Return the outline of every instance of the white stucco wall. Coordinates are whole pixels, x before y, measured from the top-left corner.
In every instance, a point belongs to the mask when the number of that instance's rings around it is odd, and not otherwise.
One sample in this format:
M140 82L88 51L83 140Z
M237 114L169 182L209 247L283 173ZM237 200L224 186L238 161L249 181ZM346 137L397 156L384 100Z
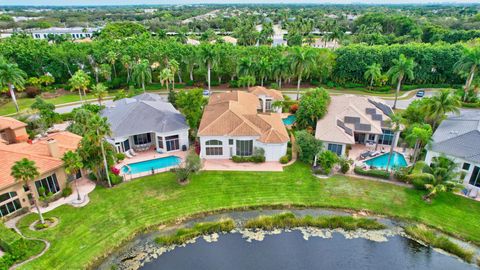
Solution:
M265 151L265 155L266 161L279 161L279 160L282 156L286 155L287 149L287 143L279 144L266 144L259 142L257 142L257 147L262 147Z
M347 145L342 143L330 142L324 141L323 144L323 148L326 150L328 150L328 145L331 144L335 144L342 145L342 151L341 156L345 156L346 154L346 149Z
M152 144L154 144L157 151L161 150L158 146L158 139L157 139L159 136L164 137L176 135L180 136L179 137L179 145L180 149L172 151L170 152L181 151L184 144L188 150L189 144L189 136L188 129L183 129L185 130L179 130L166 133L156 133L152 132L151 134ZM132 134L131 136L117 137L109 139L108 140L115 148L117 150L115 143L125 141L127 138L129 141L130 147L132 147L136 144L134 144L133 136L138 134ZM165 142L164 144L164 149L165 147Z

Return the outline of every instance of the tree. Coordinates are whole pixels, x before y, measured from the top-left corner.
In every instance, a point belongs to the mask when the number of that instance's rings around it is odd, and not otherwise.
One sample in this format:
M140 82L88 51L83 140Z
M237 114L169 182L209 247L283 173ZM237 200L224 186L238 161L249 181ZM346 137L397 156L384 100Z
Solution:
M67 174L75 176L83 167L83 163L81 159L81 158L77 152L69 151L67 152L66 152L62 158L63 164L64 162L65 171ZM75 181L75 186L77 194L77 201L81 201L81 197L79 191L77 181Z
M132 78L136 84L141 86L143 90L143 92L146 92L145 85L146 83L150 83L152 80L152 74L150 66L148 60L141 60L133 67Z
M117 77L117 74L115 65L119 55L117 52L113 51L109 51L106 56L106 58L108 62L111 66L113 69L114 73L114 77Z
M303 162L308 164L312 164L316 155L322 150L323 145L321 141L316 139L312 134L305 130L295 131L296 146L297 144L299 155L299 159Z
M255 85L256 81L255 77L250 75L247 75L239 77L238 82L238 86L249 88L251 86Z
M269 73L270 73L271 68L271 64L270 63L266 57L262 57L264 58L261 58L257 65L257 73L260 78L261 84L262 87L264 85L264 81Z
M292 65L292 70L297 78L297 96L296 98L298 101L299 97L300 85L303 78L307 76L316 65L315 59L316 59L314 51L309 49L305 49L300 47L296 47L290 52L290 56Z
M40 120L45 128L48 128L61 119L60 114L58 114L55 110L55 105L51 103L46 102L38 96L35 98L35 102L31 105L31 109L36 110L39 112ZM42 130L45 131L47 130Z
M392 114L389 116L388 125L390 126L390 130L392 130L394 134L393 135L393 139L391 145L386 168L384 170L389 171L391 160L394 150L397 144L397 139L399 131L400 133L401 128L401 124L403 121L403 119L400 114Z
M369 78L370 80L370 89L374 88L373 87L374 82L381 78L382 74L381 68L380 64L375 63L367 67L367 69L364 74L364 78L368 80Z
M121 62L127 73L127 83L129 83L131 74L132 63L131 58L129 55L123 55L121 58Z
M460 73L468 73L464 89L463 101L465 100L467 92L470 88L476 74L480 66L480 48L478 45L471 47L465 47L463 53L461 57L455 64L455 69Z
M186 53L182 55L182 62L186 65L187 71L188 69L190 81L193 81L194 79L193 71L198 64L198 57L197 50L196 50L192 48L191 49L186 52Z
M320 165L325 173L325 174L329 175L333 167L339 160L338 156L334 153L332 151L326 150L327 151L323 151L318 155L318 159L317 160Z
M20 160L15 162L11 169L11 175L17 182L20 181L24 184L22 185L29 187L29 191L34 189L30 189L29 183L39 176L40 174L36 165L35 162L26 158ZM34 204L40 219L40 223L44 225L44 219L38 204L36 196L33 197Z
M202 63L206 66L207 70L207 72L208 90L211 90L211 70L217 63L218 59L213 46L208 44L205 44L200 46L200 54L202 61Z
M202 165L202 163L200 157L193 151L189 151L185 160L185 164L180 164L174 171L178 183L183 184L187 183L190 178L191 175L197 172L201 169Z
M409 130L406 139L410 144L414 146L413 160L413 164L415 165L417 161L419 153L419 150L430 141L433 132L431 126L428 124L414 124Z
M171 70L172 69L165 68L160 72L159 77L159 79L161 83L162 86L166 85L167 91L171 91L169 89L169 84L174 78L174 76Z
M175 101L176 106L179 111L185 116L190 127L193 131L197 130L203 113L203 109L207 102L207 99L203 95L202 89L193 89L195 90L183 91L179 91L176 96Z
M83 91L84 96L86 96L86 92L85 92L87 88L90 83L90 77L82 70L77 70L71 78L70 77L69 83L73 91L74 90L78 90L79 92L80 99L83 103L82 92Z
M438 157L434 157L429 167L427 166L424 170L429 174L433 175L431 183L426 183L425 188L430 192L424 196L424 200L429 200L439 193L442 192L450 191L456 188L459 185L455 182L458 176L457 169L457 164L452 160L444 156L440 156Z
M97 84L92 86L92 89L91 89L94 96L95 97L97 98L99 105L102 105L102 102L104 98L108 95L108 91L106 86L101 83L99 83Z
M428 103L426 105L427 107L425 108L428 116L433 120L432 125L432 129L435 130L443 119L445 118L447 113L454 113L458 114L461 103L457 95L455 95L452 91L447 89L443 89L434 96L430 98Z
M175 76L179 70L179 64L175 59L171 59L169 63L169 68L172 74L172 80L171 78L172 86L173 91L175 88Z
M413 80L414 76L413 70L416 65L413 58L408 58L403 54L401 54L398 59L393 59L393 66L388 70L387 75L392 79L392 83L397 82L397 86L395 94L395 99L394 104L392 108L396 110L396 106L399 92L400 92L401 86L404 79L408 79Z
M310 128L315 129L318 120L322 118L327 112L328 106L330 102L330 97L328 93L325 89L321 88L315 88L317 89L310 90L305 93L300 100L298 109L296 113L296 119L297 127L300 129Z
M273 63L272 72L278 84L280 90L282 87L282 81L288 78L290 74L290 70L291 66L288 58L283 56L280 56L282 57L276 59Z
M8 62L2 57L0 57L0 88L8 87L12 101L14 102L17 113L19 112L19 108L14 91L14 87L20 90L23 89L27 75L23 70L19 68L17 64Z

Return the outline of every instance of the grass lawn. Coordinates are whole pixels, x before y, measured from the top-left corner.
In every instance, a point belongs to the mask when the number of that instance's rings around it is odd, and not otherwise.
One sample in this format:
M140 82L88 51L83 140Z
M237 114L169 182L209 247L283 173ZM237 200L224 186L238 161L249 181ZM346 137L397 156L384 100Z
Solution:
M43 238L51 242L51 247L44 256L22 267L22 269L81 269L90 265L95 259L103 256L137 232L149 227L168 222L198 213L222 209L274 205L286 205L364 209L393 216L419 221L480 244L480 203L451 194L441 194L430 204L423 202L419 191L384 183L366 180L351 179L343 176L336 176L329 179L318 179L312 176L308 167L300 163L295 163L282 172L203 172L194 176L189 184L185 186L178 185L172 173L165 173L132 181L111 189L98 188L90 194L91 203L82 208L74 208L70 206L62 206L46 214L47 217L54 216L60 219L59 226L46 231L32 232L26 227L38 217L32 214L19 221L19 228L27 235Z
M46 102L52 103L56 105L73 102L80 101L80 98L78 94L76 94L72 93L72 94L63 95L58 97L49 99L45 99ZM14 104L11 100L10 102L6 103L7 104L0 105L0 115L4 115L13 114L16 112ZM17 101L21 111L25 110L30 109L30 106L35 102L35 98L18 98ZM87 94L87 99L89 99L94 98L92 94Z

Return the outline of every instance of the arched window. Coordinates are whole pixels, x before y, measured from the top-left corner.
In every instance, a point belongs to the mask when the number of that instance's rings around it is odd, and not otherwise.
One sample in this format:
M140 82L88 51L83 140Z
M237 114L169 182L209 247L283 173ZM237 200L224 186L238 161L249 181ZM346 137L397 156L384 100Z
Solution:
M223 152L222 141L216 140L209 140L205 142L206 147L205 148L205 154L208 156L222 156L223 154Z

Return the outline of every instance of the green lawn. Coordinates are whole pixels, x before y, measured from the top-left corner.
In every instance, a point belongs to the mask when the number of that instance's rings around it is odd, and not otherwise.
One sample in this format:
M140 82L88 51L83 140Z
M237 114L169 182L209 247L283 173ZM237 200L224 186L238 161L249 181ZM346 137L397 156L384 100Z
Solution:
M48 102L56 105L73 102L80 101L80 98L78 94L76 94L72 93L72 94L63 95L58 97L44 100ZM14 104L11 100L10 102L6 103L7 104L0 105L0 115L5 115L12 114L16 112ZM36 98L18 98L17 101L19 105L21 111L29 109L32 104L34 103L35 99ZM94 98L92 94L87 94L87 99L91 99Z
M32 214L22 219L19 225L25 234L46 239L52 243L51 247L44 256L24 266L23 269L79 269L87 267L95 260L110 252L117 246L145 228L168 222L198 213L215 210L259 206L288 205L302 206L365 209L379 213L419 221L480 244L480 203L451 194L442 194L430 205L421 200L421 192L389 184L366 180L352 179L342 176L336 176L329 179L318 179L312 176L308 167L297 162L282 172L203 172L193 177L190 184L183 186L178 185L170 172L132 181L111 189L98 188L90 194L91 201L85 208L75 208L68 206L62 206L46 214L60 218L59 226L50 230L39 232L32 232L26 227L37 217Z

